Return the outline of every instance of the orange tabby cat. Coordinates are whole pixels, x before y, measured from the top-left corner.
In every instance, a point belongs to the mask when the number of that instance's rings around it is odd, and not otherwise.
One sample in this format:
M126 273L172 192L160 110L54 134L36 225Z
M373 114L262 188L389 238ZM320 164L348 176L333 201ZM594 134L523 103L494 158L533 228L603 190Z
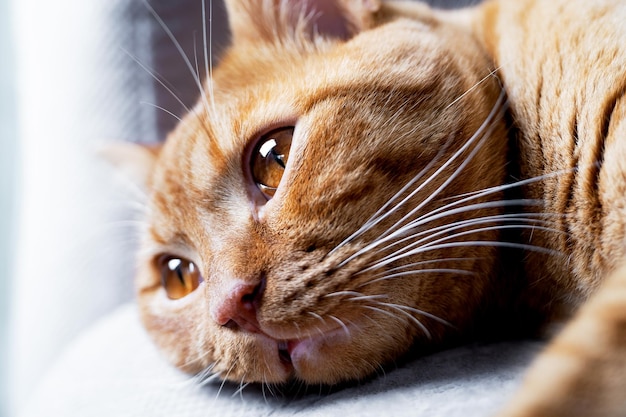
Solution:
M491 1L471 10L436 12L421 4L368 0L264 1L228 0L227 4L234 41L209 81L197 107L184 118L159 151L141 155L150 195L149 229L144 240L137 283L143 321L157 343L174 363L186 370L236 381L331 383L362 378L414 348L430 348L457 341L485 327L497 333L493 316L534 324L536 318L567 318L579 305L586 303L573 321L538 360L520 394L503 416L626 415L626 271L605 279L624 259L626 204L625 124L626 6L618 0ZM519 249L526 251L520 262L511 262Z

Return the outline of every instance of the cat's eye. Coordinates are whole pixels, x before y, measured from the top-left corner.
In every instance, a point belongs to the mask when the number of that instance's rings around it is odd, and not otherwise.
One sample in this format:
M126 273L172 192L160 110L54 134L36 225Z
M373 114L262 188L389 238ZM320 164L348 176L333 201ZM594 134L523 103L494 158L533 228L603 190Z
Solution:
M158 264L160 271L162 284L167 294L168 298L173 299L179 299L189 294L197 289L202 280L202 276L198 268L194 263L183 258L165 256L159 259Z
M254 182L267 199L272 198L277 190L287 164L294 130L294 127L286 127L274 130L262 136L256 145L251 156L250 167Z

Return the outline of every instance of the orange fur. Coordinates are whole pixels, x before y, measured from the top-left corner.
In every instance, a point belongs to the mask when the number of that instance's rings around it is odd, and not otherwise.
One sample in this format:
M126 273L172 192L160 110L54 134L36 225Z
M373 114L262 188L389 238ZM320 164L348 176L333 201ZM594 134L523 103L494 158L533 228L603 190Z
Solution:
M526 270L528 285L527 299L547 314L566 314L586 303L532 368L523 389L502 415L510 416L626 416L626 345L624 271L611 273L624 262L626 246L626 140L626 30L622 23L626 15L626 5L619 1L529 1L493 1L478 11L477 28L495 61L511 102L511 112L519 129L517 140L519 148L518 164L523 177L533 177L561 171L560 175L526 188L526 195L546 202L543 211L559 214L556 225L563 233L559 236L540 232L525 236L532 243L559 251L563 256L546 258L533 252L527 255ZM599 292L586 301L599 288Z
M137 284L143 321L155 340L174 363L190 372L209 370L232 381L283 382L295 377L309 383L329 383L362 378L416 346L435 346L462 338L484 322L485 311L513 304L547 318L566 317L601 288L535 365L523 390L504 415L625 415L618 394L625 386L624 367L624 272L601 284L623 262L626 231L625 101L626 31L622 25L626 9L618 0L587 2L580 0L493 0L470 10L438 12L418 3L323 0L316 3L325 14L314 14L300 2L231 0L227 2L234 41L207 86L204 98L167 139L150 175L150 231L145 237ZM387 249L362 251L397 224L426 215L476 192L506 183L507 169L525 179L547 176L522 188L523 198L544 201L542 206L528 212L508 211L524 218L517 243L551 250L553 255L529 250L522 264L499 265L505 254L489 242L506 241L511 235L493 226L507 225L502 192L487 193L465 204L495 203L436 219L410 231L417 234L451 225L459 225L425 240L457 244L403 257L385 265L377 264L400 247L416 240L392 239ZM248 173L250 150L265 133L284 126L296 126L287 167L274 197L265 203ZM199 267L205 280L199 289L178 300L168 300L160 283L159 259L166 254L188 259ZM227 326L217 320L237 288L262 288L255 302L254 325ZM408 200L392 213L385 204L426 167L428 171L412 187L424 186L416 195L400 192ZM354 239L344 242L382 207L390 214ZM513 129L508 129L497 100L502 88L507 92ZM546 214L550 230L535 227L526 233L532 214ZM570 396L598 386L604 394L584 396L586 409ZM476 133L488 133L481 145L459 151ZM423 271L379 280L412 264ZM457 223L487 216L501 216L476 225ZM289 344L291 364L281 363L280 352ZM455 171L474 150L476 154L455 178ZM594 345L584 338L597 333ZM460 157L443 166L458 150ZM442 172L430 181L425 181L440 168ZM416 214L410 211L426 201Z
M623 416L626 412L626 357L624 350L626 339L626 270L622 268L610 276L597 293L584 305L571 322L549 346L533 365L527 376L522 389L501 415L514 417L541 416Z

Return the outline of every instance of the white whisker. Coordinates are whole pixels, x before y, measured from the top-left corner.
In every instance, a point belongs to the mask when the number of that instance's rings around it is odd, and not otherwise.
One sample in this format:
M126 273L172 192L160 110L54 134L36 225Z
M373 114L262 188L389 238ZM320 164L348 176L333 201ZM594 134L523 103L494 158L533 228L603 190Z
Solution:
M273 391L271 385L273 384L269 383L266 383L268 391L272 397L276 397L276 395Z
M238 395L239 395L242 401L244 400L243 397L243 390L250 384L242 382L245 380L246 374L244 374L240 382L239 387L231 396L231 398L233 398Z
M431 269L413 270L401 272L397 272L392 274L384 275L359 285L358 288L359 288L379 282L396 278L413 275L424 274L450 274L470 276L475 276L477 273L460 269L451 269L443 268L441 269Z
M390 308L408 318L412 322L418 326L426 336L429 339L433 338L430 332L422 322L414 316L408 312L399 307L398 305L390 303L376 302L376 304L382 306Z
M351 337L351 333L348 327L343 321L332 315L329 315L329 318L338 323L342 328L346 334L349 339Z
M354 259L385 243L404 237L418 227L439 219L458 214L461 214L469 211L510 206L527 205L535 204L540 205L545 204L540 200L506 200L504 201L499 201L474 204L454 209L435 215L424 215L412 221L393 232L380 237L353 254L340 263L339 267L343 266Z
M477 260L483 258L473 257L470 258L466 257L461 258L440 258L431 260L427 260L398 266L382 272L373 276L374 278L406 269L436 263L461 262L469 260ZM379 268L375 264L354 274L357 275L377 269Z
M219 374L213 372L218 362L214 362L195 375L194 380L199 386L204 386L210 383L219 378Z
M502 111L502 103L504 99L504 93L502 93L493 109L474 135L460 148L440 167L405 198L400 204L403 204L418 193L427 185L433 181L461 155L470 148L473 143L478 140L478 142L470 152L470 153L447 179L432 193L431 193L414 208L391 226L382 234L375 239L375 242L379 242L384 238L390 234L409 218L413 216L427 204L431 201L453 181L471 161L493 129L491 123L498 113ZM362 254L366 251L362 249L341 262L337 267L341 267Z
M494 76L501 67L497 67L491 71L483 78L462 94L456 99L451 102L445 109L446 110L453 106L454 105L478 87L484 82L491 77Z
M191 74L200 92L201 97L206 107L207 114L210 109L207 97L202 85L198 74L194 70L194 68L183 48L170 29L163 20L149 3L148 0L142 0L145 6L159 24L177 50Z
M395 319L399 318L394 314L386 310L369 305L362 305L361 307L380 313L388 316L394 319Z
M514 182L486 188L484 189L461 194L454 196L445 198L444 200L448 200L458 198L464 198L453 203L457 205L470 200L463 199L466 197L472 197L472 199L479 198L488 195L508 190L514 188L516 188L542 181L563 175L563 174L572 172L574 169L565 169L550 173ZM448 207L445 206L441 208Z
M145 105L147 105L157 109L160 110L176 119L178 122L182 121L181 117L180 117L171 111L161 106L157 105L156 104L144 101L140 101L140 104Z
M197 45L195 33L194 31L193 42L194 61L195 67L195 73L199 76L200 73L198 60Z
M383 295L362 295L364 296L355 297L347 299L349 301L364 301L377 300L385 298L387 298L387 296Z
M324 297L328 298L332 297L343 296L354 296L356 297L363 296L363 294L355 291L339 291L331 293L325 295Z
M396 308L412 312L419 315L429 318L436 321L449 327L455 327L451 323L432 314L422 310L408 306L392 303L378 303L391 308Z
M524 229L539 230L551 232L556 233L564 233L564 232L557 230L540 226L530 225L498 225L496 226L486 227L475 229L473 229L453 234L422 245L421 248L426 248L433 245L456 238L473 234L491 231L496 231L510 229Z
M461 247L494 247L509 248L525 250L541 253L553 256L563 256L560 252L542 247L526 244L510 242L494 241L463 241L461 242L453 242L430 246L423 248L418 248L398 256L392 260L388 260L388 263L394 262L403 258L442 249L449 249Z
M386 218L406 202L406 200L414 195L415 191L398 203L392 208L388 210L392 203L398 199L402 195L428 172L435 164L443 154L447 148L447 145L440 149L438 155L426 165L423 169L392 197L378 210L364 223L364 225L334 248L328 253L331 255L343 246L369 230L374 226Z
M427 235L428 236L412 244L402 247L399 251L405 251L419 244L424 241L437 237L462 228L479 225L499 222L503 223L510 222L525 222L519 224L520 229L527 226L542 226L547 227L551 225L550 222L535 218L537 216L529 216L528 218L520 217L516 217L519 215L494 215L465 220L443 225L411 234L406 237L400 238L404 235L409 234L410 230L396 237L401 239L397 240L382 248L378 249L378 252L386 251L393 247L421 236ZM561 231L553 229L554 232L560 233Z
M263 380L261 383L262 397L263 395L264 401L267 405L268 403L267 397L265 391L265 387L267 384L267 377L264 370Z
M389 228L378 238L382 238L390 233L406 220L410 218L418 212L443 191L449 184L453 182L473 159L493 130L493 127L484 123L490 123L495 116L494 110L503 111L496 106L472 138L465 143L452 157L415 190L416 192L438 176L458 157L469 148L469 147L480 134L480 139L474 148L470 152L470 153L447 179L435 191L431 193L414 208L402 218ZM487 132L483 135L482 132L487 128ZM501 98L505 97L502 93Z
M431 229L411 235L377 250L377 252L383 252L400 243L403 243L410 240L414 240L411 244L406 245L394 252L378 260L377 262L383 262L396 255L408 251L425 243L432 239L442 235L446 235L450 232L468 227L484 224L494 223L495 219L488 216L477 220L472 219L438 227L431 230L438 230L434 233L430 233ZM515 229L522 230L527 229L538 230L542 230L558 234L563 234L564 232L547 226L551 225L548 222L545 227L540 220L535 221L528 219L529 224L522 223L516 224L502 224L491 226L491 230L498 230ZM501 222L513 221L516 218L502 219L498 219L496 215L492 217ZM471 229L464 234L474 233L486 230L484 229ZM446 236L445 240L460 236L460 234ZM418 240L415 240L418 236L428 235ZM439 243L442 239L433 241Z
M212 49L213 43L213 31L212 27L213 19L213 4L211 0L209 6L209 19L208 23L209 31L209 38L207 43L207 32L206 9L205 0L202 0L202 9L203 33L204 53L206 77L206 81L209 92L213 114L217 115L214 95L213 74L213 53Z
M126 50L122 48L122 51L128 55L132 59L145 71L166 90L185 110L187 112L191 112L191 110L180 98L161 78L157 73L149 68L145 65L137 58L133 54Z
M312 312L308 312L308 314L319 320L323 323L325 324L325 319L323 317L316 313Z
M225 384L226 384L228 377L236 365L237 363L237 361L233 361L232 365L231 365L226 374L223 378L223 380L220 386L216 395L215 399L219 398Z
M199 383L200 386L205 386L210 384L220 379L220 377L219 373L207 373Z

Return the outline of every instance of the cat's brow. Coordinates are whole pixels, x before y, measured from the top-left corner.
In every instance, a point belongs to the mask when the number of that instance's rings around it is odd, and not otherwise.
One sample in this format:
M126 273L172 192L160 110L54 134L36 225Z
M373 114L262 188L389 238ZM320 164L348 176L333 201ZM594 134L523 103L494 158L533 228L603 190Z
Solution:
M419 85L410 85L394 84L387 82L383 82L379 85L373 85L367 81L354 82L347 84L327 86L300 98L299 105L306 113L320 103L331 100L346 99L353 101L361 97L371 100L375 98L379 98L380 102L384 104L392 97L395 101L404 103L408 97L413 101L419 101L426 97L432 97L436 92L441 83L436 78L425 82Z

